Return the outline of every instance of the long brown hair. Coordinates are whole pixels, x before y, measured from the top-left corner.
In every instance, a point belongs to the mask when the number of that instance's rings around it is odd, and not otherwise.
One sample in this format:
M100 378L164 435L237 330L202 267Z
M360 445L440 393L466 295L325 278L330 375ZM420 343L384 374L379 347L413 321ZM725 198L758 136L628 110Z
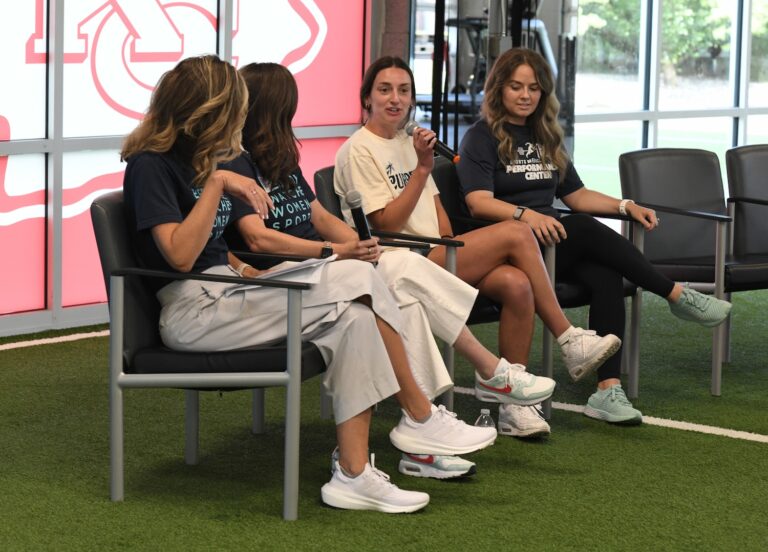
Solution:
M278 185L285 191L293 191L296 182L289 177L299 166L299 143L293 131L291 123L297 109L298 101L298 89L295 79L288 69L276 63L251 63L238 70L245 81L249 95L249 106L243 133L242 145L258 165L261 175L274 185Z
M168 153L178 142L189 146L190 163L195 172L193 185L202 186L215 169L218 163L228 161L237 156L241 150L241 132L247 107L247 92L244 82L233 66L214 55L186 58L163 75L154 90L146 116L138 126L125 139L120 158L126 159L139 152Z
M504 128L508 114L503 102L504 87L508 84L516 69L523 64L532 68L541 91L541 97L537 108L526 120L526 126L531 128L534 139L542 145L542 162L553 163L558 169L561 182L565 176L568 160L563 143L563 131L558 121L559 103L555 95L554 80L551 70L545 59L537 52L524 48L513 48L504 52L493 65L486 80L482 108L482 115L490 127L493 135L499 140L498 155L503 162L508 162L517 158L516 150L513 138Z

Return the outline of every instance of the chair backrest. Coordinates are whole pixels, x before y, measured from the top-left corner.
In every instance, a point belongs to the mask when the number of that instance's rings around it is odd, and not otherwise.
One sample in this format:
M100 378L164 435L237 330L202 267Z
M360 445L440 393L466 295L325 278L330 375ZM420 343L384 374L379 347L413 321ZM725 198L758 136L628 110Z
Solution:
M431 175L435 182L440 193L440 200L452 224L453 230L456 235L464 233L472 229L469 225L460 221L459 218L471 218L470 214L461 189L456 168L453 162L443 157L436 157Z
M726 215L724 192L719 162L715 154L706 150L674 148L657 148L624 153L618 159L623 198L630 198L638 202ZM652 261L713 256L715 251L715 225L711 221L659 212L660 222L658 228L646 234L644 250L646 257Z
M108 296L110 292L110 276L115 270L139 267L131 242L124 206L122 189L101 196L92 203L90 213ZM140 278L132 277L125 280L124 329L124 359L127 371L136 351L146 347L162 345L158 329L159 311L159 303L151 290Z
M335 192L334 185L334 166L329 166L320 169L314 173L314 177L315 193L320 204L333 215L343 220L343 217L339 198Z
M726 152L726 164L730 197L745 197L768 201L768 144L737 147ZM768 206L753 205L736 202L734 214L734 254L739 255L768 253Z

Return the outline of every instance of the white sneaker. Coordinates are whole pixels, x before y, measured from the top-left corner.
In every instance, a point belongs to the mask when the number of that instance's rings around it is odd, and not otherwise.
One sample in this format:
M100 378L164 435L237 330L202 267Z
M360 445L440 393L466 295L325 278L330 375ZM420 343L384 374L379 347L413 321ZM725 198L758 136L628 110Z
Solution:
M501 404L499 408L498 432L502 435L508 435L516 437L525 437L529 438L546 436L550 434L551 430L541 411L540 406L536 405L532 406L520 406L509 404Z
M521 405L530 405L539 403L549 398L555 389L556 382L550 378L538 376L528 373L522 364L512 364L501 358L493 376L488 379L484 379L475 371L475 395L478 400L485 402L500 402Z
M408 452L414 454L427 454L452 456L470 453L484 448L492 444L498 435L494 427L475 427L457 419L456 414L445 409L443 405L438 407L433 404L431 408L431 417L421 424L413 420L404 412L399 423L390 433L390 439L393 445L403 452Z
M578 382L595 371L621 347L621 340L611 333L605 336L598 336L595 331L581 329L572 326L556 339L561 348L564 363L573 381Z
M476 473L476 465L475 463L456 456L428 455L418 455L407 453L403 453L399 462L398 469L400 473L416 477L422 477L438 479L448 479L472 475Z
M429 495L422 492L400 490L396 485L392 484L388 475L374 467L374 455L371 454L371 463L366 463L364 471L356 477L347 477L337 464L331 480L322 487L321 496L324 503L337 508L356 510L371 510L389 513L405 513L417 511L425 507L429 501Z

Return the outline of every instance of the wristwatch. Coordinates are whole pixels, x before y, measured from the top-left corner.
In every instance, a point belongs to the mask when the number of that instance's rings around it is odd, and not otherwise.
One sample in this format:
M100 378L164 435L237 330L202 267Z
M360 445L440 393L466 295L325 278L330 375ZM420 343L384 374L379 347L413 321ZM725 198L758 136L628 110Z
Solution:
M324 241L323 244L320 257L323 258L327 258L334 254L332 243L328 241Z
M520 220L523 214L527 209L527 207L521 206L517 206L517 207L513 215L513 219L516 220Z

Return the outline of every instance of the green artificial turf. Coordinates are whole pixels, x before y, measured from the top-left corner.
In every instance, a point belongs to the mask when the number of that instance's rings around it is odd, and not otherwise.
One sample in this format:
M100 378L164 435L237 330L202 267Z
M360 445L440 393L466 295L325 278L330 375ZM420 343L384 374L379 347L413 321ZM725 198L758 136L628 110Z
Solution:
M500 436L495 445L470 457L479 464L477 476L457 482L406 478L395 471L399 455L388 442L388 432L398 420L398 408L390 399L379 406L370 437L377 464L400 486L430 493L431 502L424 512L408 515L340 511L321 505L319 489L329 478L329 456L334 443L334 423L319 419L319 379L303 384L299 522L282 522L282 390L268 389L267 434L254 436L249 433L249 392L204 393L201 400L201 462L195 467L183 463L183 391L171 390L127 390L126 395L126 501L111 504L108 489L107 337L0 352L0 550L103 550L107 549L196 550L654 550L767 550L768 542L768 445L651 426L617 427L591 420L577 413L555 410L551 422L554 434L544 442L528 442ZM734 361L724 371L722 398L709 396L710 331L672 318L663 302L646 294L641 343L641 396L635 403L645 414L768 434L768 386L766 365L766 293L744 293L734 297ZM558 364L555 401L583 404L595 383L570 384ZM462 419L474 420L481 405L470 396L456 395L456 409ZM495 349L496 325L473 327L484 342ZM457 384L471 387L472 373L461 360L457 363ZM585 323L583 308L567 311L575 323ZM539 341L534 341L531 370L537 370Z

